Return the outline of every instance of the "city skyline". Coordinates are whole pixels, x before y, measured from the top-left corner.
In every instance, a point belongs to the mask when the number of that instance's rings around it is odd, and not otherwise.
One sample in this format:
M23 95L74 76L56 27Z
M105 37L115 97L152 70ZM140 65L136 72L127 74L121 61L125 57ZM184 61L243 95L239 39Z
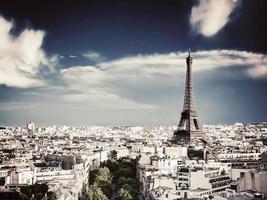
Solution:
M60 124L73 125L151 125L178 124L183 102L187 49L191 48L193 58L194 98L197 103L197 110L204 124L215 124L239 122L257 122L266 121L267 105L266 85L267 69L265 27L267 16L264 12L266 4L263 0L249 1L202 1L156 1L151 2L125 1L83 1L63 3L56 3L49 1L37 5L35 1L15 2L3 1L0 11L0 88L1 94L0 125L20 125L32 121L42 125Z

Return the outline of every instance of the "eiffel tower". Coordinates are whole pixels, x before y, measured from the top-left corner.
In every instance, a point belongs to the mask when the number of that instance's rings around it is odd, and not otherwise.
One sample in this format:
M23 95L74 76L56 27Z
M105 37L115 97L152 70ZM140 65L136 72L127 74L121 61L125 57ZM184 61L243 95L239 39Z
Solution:
M192 82L192 64L193 60L190 54L190 50L189 49L189 54L187 58L186 59L187 68L186 69L186 75L185 90L184 101L183 110L181 114L180 122L179 122L177 130L174 132L174 136L173 139L175 143L183 144L188 143L192 143L197 139L204 140L206 143L205 134L202 130L202 127L199 122L198 115L195 109L195 107L193 101L192 91L193 87Z

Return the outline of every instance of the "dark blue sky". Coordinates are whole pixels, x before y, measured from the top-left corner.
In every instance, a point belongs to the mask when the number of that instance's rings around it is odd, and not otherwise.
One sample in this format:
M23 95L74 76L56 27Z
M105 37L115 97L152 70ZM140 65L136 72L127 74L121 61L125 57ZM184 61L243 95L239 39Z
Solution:
M54 53L68 54L81 53L88 50L88 48L98 51L112 58L141 53L167 52L171 51L186 50L190 47L195 50L212 49L243 49L249 51L267 53L266 40L267 31L266 28L266 17L265 10L267 2L263 0L247 1L242 1L237 11L231 14L231 23L227 24L220 32L211 38L206 38L192 32L189 21L192 7L197 1L162 0L144 1L132 0L118 1L103 1L99 0L91 1L86 1L82 0L73 2L51 1L39 2L41 1L2 1L0 13L8 19L13 19L16 23L15 32L20 31L26 27L37 29L45 30L47 34L45 39L44 48L48 51Z
M185 59L184 52L191 48L193 57L195 52L194 66L200 66L195 75L195 99L203 123L221 123L265 121L267 116L266 95L267 82L266 55L267 15L265 11L267 4L265 0L241 1L234 2L230 0L211 5L208 1L172 0L161 0L141 1L137 0L91 1L37 1L1 0L0 16L8 23L12 24L12 30L3 32L14 39L21 38L25 29L36 33L40 29L44 36L30 35L26 42L33 43L36 48L22 44L23 38L13 43L9 41L0 51L0 57L4 59L0 65L0 70L3 74L0 88L2 108L0 112L0 124L7 125L23 124L29 121L35 121L39 124L55 124L86 125L90 124L111 125L136 124L147 125L174 124L178 122L182 106L185 62L181 64L179 60ZM193 7L202 12L201 5L207 8L202 19L195 24L194 20ZM216 9L223 9L224 16L216 16ZM23 51L28 52L27 48L31 49L28 54L30 61L26 59ZM172 52L177 57L177 63L172 62ZM9 80L15 70L14 80ZM197 20L200 15L197 11L195 16ZM5 68L14 69L7 73ZM177 64L177 72L172 69ZM209 32L204 30L210 31L209 26L215 27ZM37 56L35 50L40 50ZM220 49L228 52L221 53ZM18 51L13 49L23 49Z

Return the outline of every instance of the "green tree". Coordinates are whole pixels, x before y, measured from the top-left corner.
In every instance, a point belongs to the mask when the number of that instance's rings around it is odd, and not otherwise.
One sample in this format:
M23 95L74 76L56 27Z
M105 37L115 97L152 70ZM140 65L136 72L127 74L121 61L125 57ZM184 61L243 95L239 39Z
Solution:
M137 199L138 195L138 190L136 186L135 185L125 184L121 187L121 188L125 190L129 191L129 192L131 195L133 199Z
M108 181L101 181L97 183L97 186L100 187L103 192L107 197L111 197L112 191L112 186L110 182Z
M42 193L38 193L34 195L35 198L33 199L38 200L42 200L44 198L44 194Z
M48 187L46 183L41 183L43 184L34 184L33 187L33 193L35 194L39 194L40 193L44 195L48 192Z
M116 161L112 160L108 160L104 162L102 162L100 166L102 167L106 167L109 168L109 169L112 175L113 174L119 169L119 163Z
M118 188L117 193L118 200L133 200L138 199L138 184L136 178L136 160L128 157L125 158L121 158L117 160L108 160L100 164L100 168L94 171L90 171L89 181L90 183L89 191L85 195L83 198L87 200L94 200L110 198L112 195L112 183L116 185L116 188Z
M32 197L33 193L33 191L32 186L22 186L20 190L21 193L25 195L30 199Z
M93 170L89 172L89 185L92 185L94 182L97 176L98 170Z
M107 180L111 181L112 177L111 178L110 170L106 167L102 167L104 168L99 168L98 175L96 178L96 179ZM98 178L99 177L101 178Z
M110 197L111 195L112 190L111 181L112 177L110 172L108 168L107 167L103 167L99 169L97 177L95 179L94 185L96 185L101 188L101 189L106 196Z
M98 175L95 180L94 184L98 184L100 182L104 182L102 181L106 182L109 182L110 184L111 180L107 178L107 177L102 175Z
M103 180L99 181L96 183L98 187L100 187L103 192L107 197L111 197L112 191L112 185L110 181L106 180Z
M115 177L118 181L119 177L123 177L127 178L132 177L130 178L135 178L135 172L132 171L132 169L127 167L128 168L120 168L116 173Z
M45 194L48 192L48 185L46 183L42 183L40 186L40 193Z
M112 150L110 153L110 155L111 159L116 160L117 160L117 151L116 150Z
M20 200L28 200L28 197L24 194L20 194L19 199Z
M96 186L97 185L94 185L90 187L88 192L85 196L86 200L108 200L107 196L102 192L101 188Z
M130 185L134 188L137 188L137 183L136 179L132 178L130 178L120 177L117 182L117 186L120 187L121 187L126 184Z
M47 194L48 200L56 200L57 198L57 196L55 192L49 191Z
M133 200L133 199L129 191L125 189L121 188L118 192L118 200Z
M125 184L127 183L127 178L123 177L119 177L119 179L117 181L117 187L119 188Z

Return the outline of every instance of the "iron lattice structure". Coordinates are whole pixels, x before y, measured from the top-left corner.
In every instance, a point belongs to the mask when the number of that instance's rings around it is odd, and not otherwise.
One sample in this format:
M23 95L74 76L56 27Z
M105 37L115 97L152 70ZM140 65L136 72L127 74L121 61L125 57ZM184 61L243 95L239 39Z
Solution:
M187 66L186 71L185 92L183 109L177 130L174 133L174 138L175 142L182 143L187 143L192 142L196 139L200 139L205 140L205 135L203 131L202 132L202 127L200 123L199 122L198 115L195 109L195 107L193 101L193 97L192 93L193 89L192 78L192 66L193 60L191 56L189 50L189 54L186 60L186 62Z

